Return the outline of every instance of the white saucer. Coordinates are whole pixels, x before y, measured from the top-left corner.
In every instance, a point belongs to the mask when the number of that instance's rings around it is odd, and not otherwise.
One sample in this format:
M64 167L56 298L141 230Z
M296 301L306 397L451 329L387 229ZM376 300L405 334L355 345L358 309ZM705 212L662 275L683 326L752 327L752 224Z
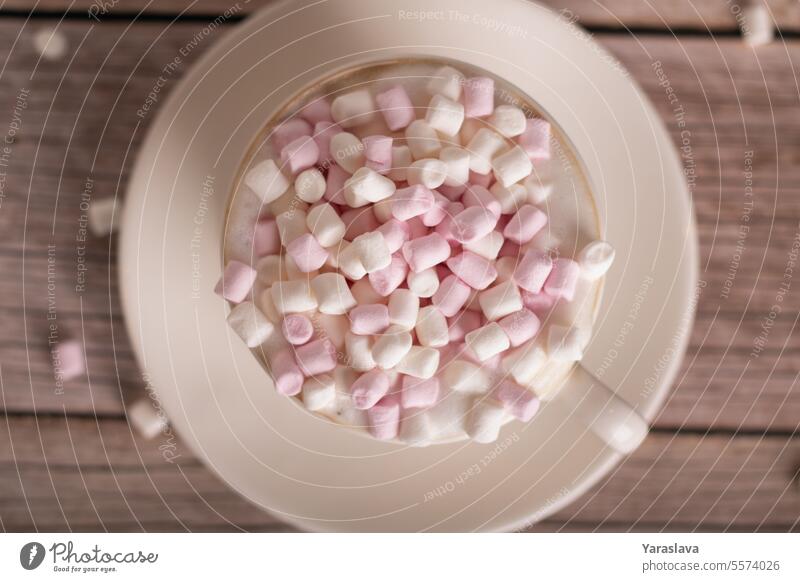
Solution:
M611 57L583 33L545 8L520 0L487 3L474 0L441 0L427 21L418 20L419 11L431 13L430 4L419 0L356 2L332 0L302 6L296 2L275 2L227 35L198 62L162 106L141 151L131 182L121 232L121 286L126 319L138 356L179 436L228 484L255 503L303 529L326 531L509 530L539 520L574 500L611 469L620 457L577 421L546 405L531 424L508 424L495 446L456 443L417 449L369 440L320 420L275 393L264 370L225 324L226 306L212 291L221 271L221 242L227 197L244 149L272 112L317 77L333 70L372 60L430 55L470 62L514 83L557 121L584 162L596 195L604 233L619 253L609 276L590 348L582 363L646 418L653 418L666 396L685 347L691 323L697 264L696 234L681 166L668 136L650 104Z

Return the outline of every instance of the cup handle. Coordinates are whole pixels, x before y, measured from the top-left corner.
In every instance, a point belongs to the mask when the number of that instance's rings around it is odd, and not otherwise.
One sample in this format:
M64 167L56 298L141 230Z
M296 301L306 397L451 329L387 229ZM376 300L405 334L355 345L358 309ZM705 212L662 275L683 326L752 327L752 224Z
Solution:
M628 404L579 364L577 364L568 378L556 395L552 402L563 408L566 413L574 415L609 446L622 454L628 454L637 448L646 436L649 430L648 423Z

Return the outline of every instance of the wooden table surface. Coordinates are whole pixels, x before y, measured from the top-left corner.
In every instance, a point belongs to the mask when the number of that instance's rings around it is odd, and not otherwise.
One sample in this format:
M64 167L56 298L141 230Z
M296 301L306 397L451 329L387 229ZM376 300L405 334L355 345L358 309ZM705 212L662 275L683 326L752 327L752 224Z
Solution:
M31 13L31 1L0 0L0 135L13 134L8 164L0 164L0 383L0 526L5 531L127 531L286 530L286 526L237 497L178 443L178 461L167 464L159 450L171 442L166 434L146 441L126 422L125 407L146 394L124 328L118 294L115 240L93 237L85 248L86 289L76 292L82 196L89 181L93 198L124 197L126 179L153 112L142 120L136 115L166 63L231 4L223 0L122 0L114 5L83 0L42 0ZM688 353L671 393L644 444L588 494L533 529L540 531L626 531L630 530L767 531L800 530L799 346L800 282L791 279L800 233L800 87L795 64L800 57L800 2L769 0L782 35L772 44L754 49L744 45L737 30L738 5L724 0L552 0L547 4L568 11L626 66L659 110L677 145L682 143L681 129L653 64L659 60L684 110L691 156L683 161L696 172L693 196L700 236L702 289ZM47 333L55 316L60 335L80 338L85 344L89 375L56 388L49 361ZM54 26L68 38L68 54L56 63L40 59L32 41L36 31ZM236 20L262 4L253 0L197 45L183 61L182 72ZM167 77L162 96L178 83L181 71ZM762 351L753 354L759 338L765 338ZM770 312L780 300L780 313Z

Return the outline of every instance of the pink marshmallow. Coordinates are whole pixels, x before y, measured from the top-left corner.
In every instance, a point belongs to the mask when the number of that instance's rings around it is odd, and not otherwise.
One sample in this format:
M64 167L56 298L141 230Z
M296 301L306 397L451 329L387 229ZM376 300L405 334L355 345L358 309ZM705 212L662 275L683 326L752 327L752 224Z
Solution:
M388 375L377 368L363 374L353 382L351 389L351 395L355 408L362 410L366 410L371 408L388 393L390 386L390 380Z
M481 327L483 323L480 312L468 310L464 310L455 317L448 319L449 333L449 338L451 342L463 342L465 335L470 332Z
M434 195L429 189L422 185L415 185L397 190L392 198L392 214L397 220L405 221L417 216L423 215L433 207L434 203Z
M356 306L349 312L349 316L351 323L351 332L357 335L370 335L382 333L390 325L388 306L381 304L366 304Z
M331 341L327 339L319 339L298 347L295 350L295 357L300 368L306 377L312 376L329 372L336 368L337 362L336 353L336 349Z
M448 240L454 240L452 229L452 222L453 218L465 209L464 205L459 202L451 202L446 208L446 215L442 222L435 227L435 231Z
M279 151L283 150L285 146L299 138L305 136L310 136L312 133L312 126L306 121L300 118L292 118L282 123L276 127L271 136L272 143L275 150Z
M328 251L322 247L313 235L309 233L305 233L291 241L287 247L287 253L293 260L300 271L306 273L319 269L326 261L329 255Z
M547 293L532 293L523 289L521 293L523 305L528 309L539 315L543 314L550 310L555 304L556 298L546 294Z
M403 255L406 261L413 272L417 273L437 265L445 261L450 257L451 249L447 241L440 235L435 232L426 236L410 240L403 245L402 250Z
M85 365L84 354L81 342L75 339L56 342L51 349L51 360L54 370L55 377L65 381L73 379L83 374L85 370Z
M291 350L287 349L283 349L274 353L270 360L270 366L276 389L279 393L288 396L292 396L298 394L302 387L304 381L304 377L302 372L296 363Z
M384 297L388 296L405 281L408 271L408 267L402 256L397 255L393 255L390 265L386 268L371 272L368 276L372 288L380 295Z
M214 289L215 293L234 303L240 303L248 296L257 277L257 272L250 266L237 260L231 260L227 264L221 278Z
M541 160L550 159L551 155L550 150L551 128L550 123L540 118L527 119L525 131L518 138L518 143L531 159L536 160Z
M393 138L381 135L373 135L362 139L367 167L382 174L387 172L391 169L392 163L392 150Z
M410 376L404 376L402 382L401 401L401 405L404 409L411 408L428 408L436 404L439 395L440 387L439 380L434 377L429 379L423 380Z
M513 348L523 344L532 338L538 333L541 324L539 318L533 313L527 309L522 309L499 320L498 323L508 337Z
M406 222L402 222L396 219L392 218L377 229L383 236L389 250L392 254L401 249L403 244L409 239L410 228Z
M319 159L320 151L316 142L311 136L302 136L287 144L281 151L281 161L284 168L288 169L291 174L296 174L315 165Z
M266 217L259 220L256 224L253 237L254 253L256 257L278 254L281 248L281 243L277 226L275 219L270 217Z
M330 202L338 204L346 204L344 196L344 185L346 181L351 176L343 169L337 165L332 165L328 170L326 178L326 188L324 198Z
M444 196L435 190L432 192L434 201L431 208L421 216L421 220L424 225L428 227L434 227L441 223L448 215L447 209L451 202Z
M309 318L301 314L291 314L284 317L281 326L282 333L288 342L293 345L301 345L307 343L313 335L313 324Z
M550 275L554 265L551 257L547 253L534 249L527 251L518 264L514 272L513 279L521 288L533 293L539 293Z
M449 200L454 202L459 200L468 187L467 184L463 184L454 186L448 186L444 184L435 189Z
M493 390L493 396L502 403L504 408L516 418L524 422L530 421L539 408L539 401L534 392L515 383L509 380L505 380Z
M478 186L485 188L489 188L494 181L494 177L492 171L487 174L479 174L473 171L470 171L469 178L469 182L473 187Z
M518 244L513 242L509 240L505 240L498 254L498 258L507 257L512 257L519 258L522 254L521 248Z
M489 190L480 186L472 186L467 189L462 198L462 203L468 208L474 206L478 206L486 209L499 218L501 217L501 204Z
M320 97L304 106L298 114L312 125L314 125L320 122L332 122L331 109L329 101L323 97Z
M450 230L454 239L462 243L468 243L482 238L490 233L495 228L499 215L496 215L486 208L479 206L472 206L466 208L451 219Z
M447 317L451 317L455 316L468 300L471 293L471 288L454 275L449 275L442 280L438 289L432 297L432 303L438 308L441 313Z
M506 238L520 245L527 243L547 224L548 218L546 214L534 206L526 204L520 207L504 228L503 233Z
M580 268L577 262L570 259L559 258L554 261L552 270L544 284L543 288L546 294L556 298L562 298L567 301L571 301L574 299L576 288L580 273Z
M470 118L483 117L491 114L494 109L494 80L487 77L474 77L466 80L463 87L463 96L465 117Z
M394 395L388 395L381 400L367 411L368 423L368 428L371 435L375 438L382 440L390 440L396 438L399 430L400 412L400 404Z
M343 131L341 127L329 121L319 121L314 127L314 131L313 136L319 150L319 162L329 165L333 159L330 149L330 142L333 137Z
M415 118L415 113L413 105L405 89L402 85L395 85L389 89L376 95L375 99L376 103L380 109L386 123L390 130L397 131L406 128Z
M447 265L454 274L465 283L474 289L482 290L488 287L497 277L497 272L492 262L480 256L468 251L465 251L451 258L447 261Z
M420 238L428 235L430 231L422 222L419 217L415 217L408 220L407 223L409 227L409 240Z
M376 230L380 224L374 215L371 206L360 207L362 208L351 209L344 212L340 217L346 226L345 239L350 241L363 234Z

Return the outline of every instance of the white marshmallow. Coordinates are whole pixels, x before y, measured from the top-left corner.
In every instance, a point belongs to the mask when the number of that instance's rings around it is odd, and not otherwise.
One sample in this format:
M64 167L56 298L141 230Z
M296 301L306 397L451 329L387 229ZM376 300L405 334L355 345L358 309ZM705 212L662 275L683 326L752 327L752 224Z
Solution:
M126 414L129 421L145 439L151 439L159 435L168 425L168 421L164 413L154 407L153 403L150 398L141 398L126 408Z
M434 72L426 87L429 93L435 95L437 94L442 95L453 101L458 101L461 94L461 89L465 78L459 71L449 66L443 66Z
M775 34L775 22L768 6L763 0L756 0L747 3L742 10L742 21L740 28L746 44L753 46L762 46L770 43L774 40Z
M321 339L329 339L336 349L342 351L345 347L345 335L350 331L350 319L343 315L335 315L320 313L314 316L312 320L315 328Z
M331 138L329 147L331 156L336 163L338 165L347 172L352 174L359 168L364 166L365 161L364 146L358 137L348 132L339 132Z
M115 198L111 197L92 201L88 210L88 219L89 227L93 235L97 237L105 236L116 231L121 213L121 207L115 210Z
M413 160L410 148L406 145L392 146L392 169L387 173L388 177L396 182L406 181L407 175L407 169L411 164Z
M312 208L307 214L306 223L308 229L314 236L322 247L331 247L339 243L342 239L346 231L346 226L335 209L329 203L324 203Z
M267 204L279 198L290 186L290 181L280 170L274 160L270 159L259 162L245 174L244 183L261 199L262 203Z
M268 208L271 214L276 217L281 214L293 210L299 210L306 211L309 205L298 198L292 185L285 193L267 205Z
M249 348L254 348L266 341L275 330L274 326L260 310L251 301L245 301L237 305L232 309L227 318L227 322L232 329L245 343Z
M391 253L382 233L375 231L362 234L355 238L352 243L359 260L368 274L388 267L391 263Z
M320 200L324 194L326 189L326 180L320 171L315 168L308 168L298 174L294 183L294 187L297 197L306 202L310 203L314 203Z
M410 330L416 325L419 309L419 297L411 291L407 289L396 289L390 296L388 306L390 322L394 325L406 330Z
M495 260L505 240L501 232L494 230L484 237L468 243L463 243L463 248L491 261Z
M463 360L453 360L446 365L441 375L441 379L444 385L451 390L457 392L481 394L488 391L490 386L490 379L485 371L480 367L470 362Z
M313 310L317 308L317 301L311 290L308 280L299 279L297 280L275 282L270 289L270 294L276 309L280 314L295 313L299 313Z
M520 135L525 131L527 123L526 117L524 113L520 108L509 105L498 105L487 121L494 129L498 133L508 138L511 138Z
M583 357L584 351L590 340L590 333L587 329L576 327L568 327L556 325L552 325L548 331L547 346L549 356L555 360L563 362L572 362L580 360Z
M523 304L521 295L516 285L513 281L505 281L479 293L478 300L482 311L489 321L494 321L520 310L523 308Z
M370 202L375 203L390 197L396 191L396 185L392 180L367 167L361 167L345 182L344 189L344 196L346 201L351 207L356 208L365 205Z
M376 368L376 363L372 356L372 341L371 336L365 335L358 335L348 332L345 337L345 345L350 367L354 370L361 372L365 372Z
M61 31L56 28L47 27L37 30L33 36L33 45L38 53L43 59L51 61L57 61L64 57L67 53L69 46L67 36Z
M307 224L307 216L305 212L298 209L294 209L280 214L276 216L276 223L278 230L280 239L283 246L287 246L297 238L308 232Z
M520 146L514 146L508 151L495 157L492 161L492 167L496 179L506 187L508 187L530 175L533 169L532 163L526 152Z
M384 369L390 369L397 365L406 355L411 348L412 344L412 337L410 333L401 326L391 326L380 336L375 341L372 347L372 356L377 365Z
M265 289L260 296L258 305L262 312L273 325L280 323L283 318L276 308L272 298L270 289ZM282 334L274 334L270 337L282 336Z
M449 332L447 320L438 308L434 306L428 306L419 310L418 318L415 328L416 335L420 345L427 347L443 347L449 343Z
M440 160L444 163L446 168L444 184L448 186L459 186L465 184L469 181L470 161L470 156L468 151L464 148L453 146L443 147L439 155Z
M334 378L327 374L321 374L312 376L305 379L302 388L302 398L304 406L309 410L314 411L318 411L326 408L333 402L336 396L336 388Z
M431 268L415 273L411 270L407 276L408 289L418 297L423 298L428 298L433 296L438 289L440 282L435 268Z
M479 361L483 362L504 351L510 347L510 340L500 326L494 322L490 323L465 335L465 341L468 346L473 352Z
M431 444L434 435L429 413L418 410L410 410L405 412L401 422L399 436L400 440L412 446L419 447L427 446Z
M435 189L442 185L445 181L447 170L445 163L438 159L430 158L425 158L413 162L407 171L407 180L409 185L421 184L430 189Z
M431 378L437 372L439 361L439 351L433 348L428 347L412 346L408 353L396 366L396 371L400 373L423 379Z
M338 125L344 128L348 128L366 124L372 120L375 115L376 107L371 92L367 89L361 89L336 97L331 104L331 115Z
M405 133L406 141L409 148L414 159L418 159L436 157L441 149L441 145L436 131L423 120L415 120L406 128Z
M346 241L341 241L338 253L334 253L337 255L337 268L348 278L355 281L362 279L367 273L365 267L361 262L358 254L357 247L351 243L345 244Z
M338 273L324 273L314 277L311 281L311 287L318 303L318 308L321 313L335 315L340 315L345 313L357 305L356 299L354 298L348 285L344 277Z
M442 95L434 95L429 104L425 119L429 126L438 131L448 136L455 136L459 131L464 120L464 106L461 104Z
M547 361L547 355L540 345L533 340L529 340L528 342L517 347L505 354L502 360L501 365L504 372L511 375L517 383L523 386L529 386L533 380L535 376L542 368Z
M533 173L525 179L522 184L525 188L528 194L528 201L535 205L542 205L550 196L553 189L553 185L551 182L544 180L539 176Z
M524 184L513 184L507 188L497 181L489 190L499 202L501 206L501 214L513 214L517 212L521 206L525 205L529 199L529 193Z
M495 441L499 435L499 431L503 424L506 417L505 410L499 405L489 401L481 400L483 401L476 401L466 423L466 431L472 440L479 443L490 443Z
M585 278L591 281L595 281L604 275L610 269L615 257L615 249L607 242L598 240L587 244L579 253L577 259L581 269L581 275Z
M471 170L476 173L484 175L489 173L492 169L492 159L501 151L507 147L506 140L500 135L486 127L480 129L470 141L467 146L470 157L469 165Z

